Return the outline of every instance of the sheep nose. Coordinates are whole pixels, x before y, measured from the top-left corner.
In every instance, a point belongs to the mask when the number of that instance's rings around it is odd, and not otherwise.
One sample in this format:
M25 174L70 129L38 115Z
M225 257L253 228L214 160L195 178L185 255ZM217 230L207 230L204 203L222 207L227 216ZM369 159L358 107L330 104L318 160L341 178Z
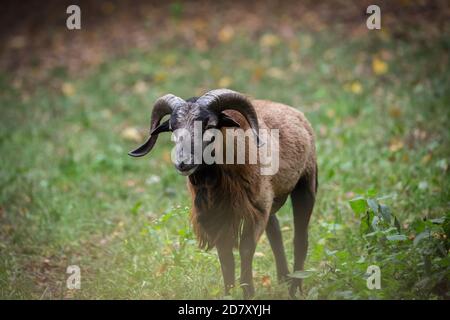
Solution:
M186 171L188 168L190 166L183 161L180 162L176 164L176 168L180 171Z
M187 171L191 169L195 166L194 164L190 164L184 161L177 162L175 166L177 170L183 172L183 171Z
M191 173L196 169L197 165L195 164L190 164L182 161L174 165L176 166L177 171L183 175L187 175Z

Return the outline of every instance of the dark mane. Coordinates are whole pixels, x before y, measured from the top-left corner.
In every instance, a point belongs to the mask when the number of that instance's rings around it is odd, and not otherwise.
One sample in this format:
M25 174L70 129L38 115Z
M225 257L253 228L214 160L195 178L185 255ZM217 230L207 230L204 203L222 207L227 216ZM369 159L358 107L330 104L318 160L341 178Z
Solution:
M248 173L249 166L237 166L227 167L219 165L210 165L203 168L189 177L189 188L192 194L193 202L193 206L191 214L191 220L201 248L211 249L215 246L216 242L225 237L231 237L237 247L238 244L244 220L253 224L263 217L263 213L252 203L250 195L256 191L255 188L258 184L252 184L245 177Z

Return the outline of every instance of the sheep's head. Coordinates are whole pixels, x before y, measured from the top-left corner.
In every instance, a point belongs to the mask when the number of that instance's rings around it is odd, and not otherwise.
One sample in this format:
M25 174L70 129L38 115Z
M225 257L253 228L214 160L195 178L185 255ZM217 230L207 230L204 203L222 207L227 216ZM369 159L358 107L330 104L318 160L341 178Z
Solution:
M241 113L245 117L251 128L256 138L257 143L260 144L258 135L259 127L256 113L252 105L245 96L237 92L226 89L216 89L209 92L197 99L193 98L186 101L172 94L168 94L158 99L155 104L151 115L150 136L144 144L129 153L130 156L137 157L143 156L150 152L154 146L160 133L173 131L175 140L175 156L174 163L177 170L184 175L190 175L199 167L198 154L193 154L196 149L198 152L198 146L194 147L194 143L197 141L194 136L196 127L201 126L202 135L208 129L218 129L225 127L240 126L235 121L223 113L224 110L235 110ZM189 154L186 154L186 141L190 141L191 145ZM162 118L167 115L171 115L169 119L161 123ZM201 150L205 148L208 142L202 141Z

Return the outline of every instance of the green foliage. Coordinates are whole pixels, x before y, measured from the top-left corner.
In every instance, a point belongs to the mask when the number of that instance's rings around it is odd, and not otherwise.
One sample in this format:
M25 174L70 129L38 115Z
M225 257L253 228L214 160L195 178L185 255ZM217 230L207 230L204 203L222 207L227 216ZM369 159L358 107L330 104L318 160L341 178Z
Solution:
M450 247L448 228L450 214L439 218L431 219L416 219L406 228L402 228L396 216L392 214L389 207L380 203L380 198L369 198L359 197L349 201L351 207L356 216L360 218L360 232L366 243L367 259L380 266L383 274L392 271L397 278L402 278L403 282L410 284L410 290L415 294L410 297L430 298L436 296L449 297L448 284L450 269L448 251ZM393 283L383 283L390 287Z

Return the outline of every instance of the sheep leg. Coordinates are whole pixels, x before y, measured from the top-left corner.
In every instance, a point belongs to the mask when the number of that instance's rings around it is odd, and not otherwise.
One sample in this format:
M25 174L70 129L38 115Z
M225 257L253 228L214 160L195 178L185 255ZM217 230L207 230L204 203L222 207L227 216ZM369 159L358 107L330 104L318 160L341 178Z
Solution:
M249 299L253 297L255 292L254 287L252 269L252 262L256 247L256 239L255 235L254 228L248 224L244 223L242 234L240 240L240 244L239 249L241 260L241 272L240 283L243 290L244 299Z
M235 263L233 253L233 242L227 239L223 241L219 241L216 245L217 249L222 272L224 281L225 295L230 295L230 289L234 287L235 281Z
M316 181L314 172L314 175L302 177L291 194L294 217L294 272L303 270L308 248L308 225L315 201ZM290 292L290 296L294 299L298 288L302 291L302 279L296 279L294 278L291 283Z
M276 264L278 280L281 282L286 280L289 273L285 251L282 238L282 235L278 220L274 213L268 217L268 222L266 228L266 233L274 255Z

